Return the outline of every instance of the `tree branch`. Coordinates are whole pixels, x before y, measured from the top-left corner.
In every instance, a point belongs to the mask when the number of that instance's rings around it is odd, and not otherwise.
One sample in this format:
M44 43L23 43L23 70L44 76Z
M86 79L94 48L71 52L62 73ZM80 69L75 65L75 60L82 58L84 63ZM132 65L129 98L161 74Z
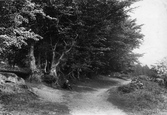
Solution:
M58 38L58 40L54 46L53 50L55 51L57 47L59 40Z
M60 57L57 62L52 68L54 68L58 66L63 58L65 54L66 54L71 51L71 50L73 47L75 43L76 38L77 40L78 35L78 33L74 39L74 41L73 41L71 46L68 50L64 51ZM58 42L57 41L57 43L58 43Z

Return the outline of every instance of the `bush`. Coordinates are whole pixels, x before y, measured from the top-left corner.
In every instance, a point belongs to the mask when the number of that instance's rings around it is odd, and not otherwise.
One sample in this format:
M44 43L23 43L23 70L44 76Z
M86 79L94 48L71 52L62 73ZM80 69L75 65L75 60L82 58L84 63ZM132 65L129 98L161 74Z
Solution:
M48 83L48 84L52 84L52 83L56 82L56 78L52 75L48 75L50 74L47 75L43 75L42 77L42 81Z
M141 75L137 77L139 80L150 81L151 79L152 78L146 75Z
M135 90L135 88L133 86L132 88L130 84L126 85L125 85L118 87L118 91L125 93L129 93Z
M145 86L144 89L142 89L134 90L134 89L130 87L130 84L122 86L119 87L114 89L110 90L110 96L108 100L110 101L117 106L122 109L129 112L130 111L141 111L146 109L149 110L157 108L157 107L159 104L164 102L164 98L162 96L163 91L164 93L164 89L163 89L156 83L148 81L142 81Z
M40 71L39 70L35 71L30 75L28 80L31 82L40 83L41 83L41 76L44 74Z
M144 87L143 81L142 83L141 80L135 78L133 79L132 79L131 83L126 85L123 85L118 87L118 91L125 93L129 93L139 89L143 89Z

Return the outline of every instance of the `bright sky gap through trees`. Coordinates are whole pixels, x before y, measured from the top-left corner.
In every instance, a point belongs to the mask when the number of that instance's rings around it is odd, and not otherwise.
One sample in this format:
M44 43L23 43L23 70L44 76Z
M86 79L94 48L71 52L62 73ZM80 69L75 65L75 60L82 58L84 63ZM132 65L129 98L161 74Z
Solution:
M140 48L135 50L135 52L142 53L144 53L144 56L139 59L141 63L145 65L146 64L150 66L150 65L154 64L158 61L167 56L167 34L166 29L167 31L167 1L165 0L144 0L134 4L135 7L138 6L131 15L132 15L132 17L136 18L138 23L140 24L144 24L141 31L145 35L143 44L142 44Z

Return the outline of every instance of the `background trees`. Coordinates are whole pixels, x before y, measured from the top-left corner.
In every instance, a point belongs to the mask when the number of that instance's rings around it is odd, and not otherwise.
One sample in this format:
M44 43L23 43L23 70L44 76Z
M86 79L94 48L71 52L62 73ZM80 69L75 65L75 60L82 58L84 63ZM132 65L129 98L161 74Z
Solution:
M65 0L49 0L51 1L43 0L11 0L7 1L3 1L0 8L2 12L0 15L2 19L0 23L0 39L4 45L1 45L1 55L7 54L12 55L7 52L2 52L6 49L8 51L13 50L17 55L23 53L20 60L24 60L22 64L18 61L16 57L12 57L16 65L23 65L29 67L32 73L37 70L43 70L58 78L61 76L66 76L67 78L78 79L82 76L91 76L94 74L106 73L112 71L127 71L130 66L137 60L137 56L131 51L135 48L139 46L143 36L140 32L141 26L136 24L136 20L132 19L128 14L130 7L136 0L119 1L115 0L102 1L94 0L69 1ZM28 59L28 63L24 62Z
M166 79L167 77L167 57L165 57L165 58L158 62L158 63L154 65L153 64L151 68L154 73L155 76L156 74L156 77L162 77Z

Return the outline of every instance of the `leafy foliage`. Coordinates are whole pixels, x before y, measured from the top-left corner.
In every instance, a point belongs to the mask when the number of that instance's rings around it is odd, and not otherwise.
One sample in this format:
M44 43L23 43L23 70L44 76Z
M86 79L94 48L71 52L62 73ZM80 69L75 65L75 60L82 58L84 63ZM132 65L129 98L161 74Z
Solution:
M166 57L163 59L155 65L152 65L152 68L151 68L154 73L158 76L162 77L167 76L167 58Z
M133 74L137 76L138 75L144 75L151 76L152 72L152 71L147 65L143 66L139 64L138 64L134 66L133 69Z
M36 69L35 65L37 65L38 69L47 71L53 73L54 69L56 77L65 76L74 79L84 76L90 77L94 74L106 73L112 71L128 71L129 69L137 59L138 55L135 54L131 51L135 48L139 47L143 36L140 32L141 26L136 24L136 20L131 18L127 13L131 10L130 6L137 0L126 0L122 1L112 0L105 1L93 0L82 0L78 1L66 0L49 0L51 1L43 0L10 0L4 2L1 6L2 15L1 13L0 15L5 22L0 22L0 39L4 45L0 48L5 50L6 47L10 49L14 46L19 48L18 55L21 51L25 51L24 55L21 60L27 60L29 57L30 66L35 66L32 68ZM18 64L19 60L15 62ZM14 59L17 57L13 57Z

